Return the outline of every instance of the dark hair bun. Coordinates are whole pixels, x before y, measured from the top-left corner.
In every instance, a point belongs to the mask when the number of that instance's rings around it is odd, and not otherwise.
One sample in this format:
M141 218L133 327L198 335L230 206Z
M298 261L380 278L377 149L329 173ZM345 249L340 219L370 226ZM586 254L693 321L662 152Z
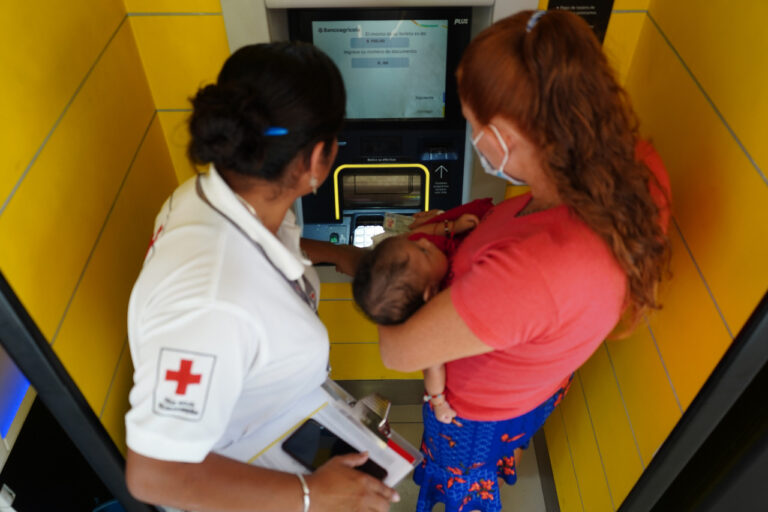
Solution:
M232 168L237 160L244 157L248 160L257 162L263 159L263 132L268 124L263 110L256 105L254 101L243 97L243 91L238 91L233 87L209 85L199 91L193 101L194 113L190 121L190 129L192 136L192 142L190 146L190 154L194 160L201 162L214 162L225 168ZM251 154L245 156L244 150Z
M274 181L280 179L286 166L297 154L321 141L331 143L342 126L346 98L340 74L331 60L316 47L303 43L272 43L247 46L240 49L228 59L219 75L217 84L203 87L192 100L193 112L189 123L191 136L189 155L194 162L201 164L212 162L217 168ZM286 128L287 135L265 136L265 131L271 126Z

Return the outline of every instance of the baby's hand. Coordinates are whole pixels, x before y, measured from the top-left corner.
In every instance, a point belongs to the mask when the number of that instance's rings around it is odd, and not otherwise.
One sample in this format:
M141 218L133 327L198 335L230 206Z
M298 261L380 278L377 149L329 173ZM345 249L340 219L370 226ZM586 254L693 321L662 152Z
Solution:
M457 234L472 230L479 224L480 220L476 215L469 213L465 213L458 217L453 223L452 230L454 234Z
M448 402L443 400L436 404L432 404L434 414L438 420L443 423L449 424L457 414L450 406Z

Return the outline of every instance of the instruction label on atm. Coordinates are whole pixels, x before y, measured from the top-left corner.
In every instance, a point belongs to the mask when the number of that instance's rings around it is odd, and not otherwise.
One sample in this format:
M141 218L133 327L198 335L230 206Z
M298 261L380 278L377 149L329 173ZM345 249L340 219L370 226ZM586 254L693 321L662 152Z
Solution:
M549 10L566 10L574 13L585 19L592 29L600 42L603 42L609 21L613 6L614 0L549 0L548 7Z
M431 188L433 195L447 195L449 192L449 185L448 178L449 172L446 166L440 165L431 171L434 177Z

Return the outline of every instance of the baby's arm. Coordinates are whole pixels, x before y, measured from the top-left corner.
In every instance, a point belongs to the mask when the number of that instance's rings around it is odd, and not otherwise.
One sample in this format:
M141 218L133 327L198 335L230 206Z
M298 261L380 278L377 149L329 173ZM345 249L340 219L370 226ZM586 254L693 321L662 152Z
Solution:
M453 234L459 234L475 228L480 223L479 219L476 215L469 213L464 213L454 220L446 220L438 222L422 224L411 228L411 233L423 233L431 235L446 236Z
M457 414L449 405L444 395L445 381L445 365L437 365L423 370L426 393L429 397L435 415L439 422L450 423Z

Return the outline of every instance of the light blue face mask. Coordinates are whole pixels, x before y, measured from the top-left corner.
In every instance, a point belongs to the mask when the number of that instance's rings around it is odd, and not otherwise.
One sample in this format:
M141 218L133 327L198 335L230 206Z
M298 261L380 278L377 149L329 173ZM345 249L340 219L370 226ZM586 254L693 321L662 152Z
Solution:
M492 125L488 125L493 131L499 143L504 151L504 156L502 161L498 168L493 168L487 159L477 147L477 142L481 139L485 132L482 131L471 141L474 148L478 155L480 162L486 173L505 180L516 186L523 186L527 184L523 181L512 177L506 174L503 170L509 158L508 148L499 133L496 127Z

